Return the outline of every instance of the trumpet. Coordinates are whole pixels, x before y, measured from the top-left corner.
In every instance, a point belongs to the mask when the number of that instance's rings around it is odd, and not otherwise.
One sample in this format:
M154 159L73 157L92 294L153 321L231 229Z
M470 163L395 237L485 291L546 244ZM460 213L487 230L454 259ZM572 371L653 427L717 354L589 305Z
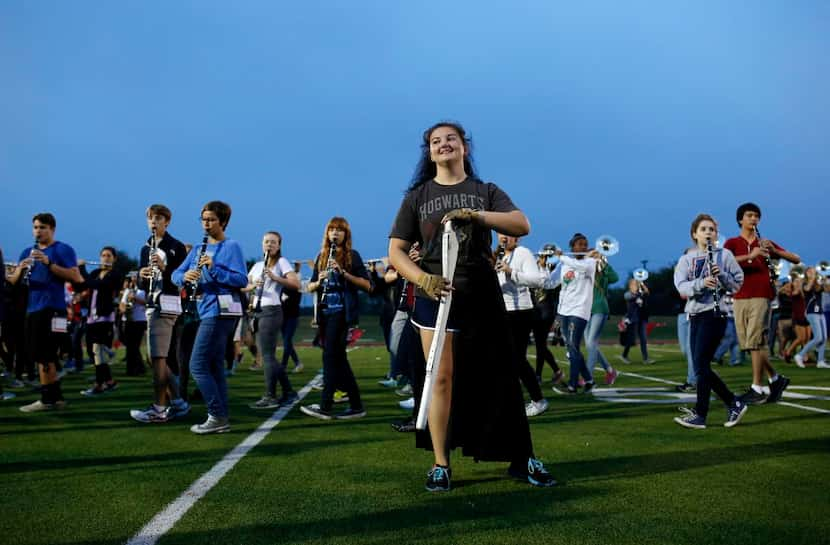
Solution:
M822 260L815 267L817 272L823 277L830 277L830 261Z
M790 267L789 274L792 279L805 279L805 274L806 268L803 263L799 263Z
M595 240L594 249L605 258L615 255L620 252L620 243L616 238L610 235L601 235ZM561 249L563 248L555 243L546 243L536 254L537 257L554 257L558 253L575 256L583 255L587 255L591 252L568 252Z
M364 262L364 266L367 268L372 268L375 264L379 263L383 263L385 267L388 262L388 258L386 257L382 257L384 258L380 258L370 259Z
M644 268L639 268L634 270L632 274L633 278L639 282L645 282L649 277L649 271Z

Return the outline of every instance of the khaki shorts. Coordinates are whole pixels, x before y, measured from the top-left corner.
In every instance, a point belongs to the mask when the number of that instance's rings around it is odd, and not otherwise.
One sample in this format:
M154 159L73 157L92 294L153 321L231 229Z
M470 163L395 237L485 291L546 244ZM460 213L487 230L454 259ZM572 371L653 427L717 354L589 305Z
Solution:
M765 298L750 298L748 299L735 299L733 308L736 330L739 344L742 350L753 350L766 348L769 323L769 300Z
M168 316L162 316L158 307L152 309L148 309L147 315L148 321L148 337L150 353L150 358L168 358L173 335L173 331L176 321L176 317Z

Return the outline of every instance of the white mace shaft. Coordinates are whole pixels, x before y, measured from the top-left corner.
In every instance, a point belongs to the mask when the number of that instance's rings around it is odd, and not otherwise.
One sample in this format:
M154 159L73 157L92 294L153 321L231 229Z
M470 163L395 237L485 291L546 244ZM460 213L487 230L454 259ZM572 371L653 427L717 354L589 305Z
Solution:
M425 379L416 424L418 430L426 429L427 422L435 378L438 372L446 335L447 322L452 302L452 290L447 294L441 296L435 324L435 329L427 359ZM458 249L458 239L450 221L444 223L444 231L442 235L442 276L451 283L453 279L457 261Z

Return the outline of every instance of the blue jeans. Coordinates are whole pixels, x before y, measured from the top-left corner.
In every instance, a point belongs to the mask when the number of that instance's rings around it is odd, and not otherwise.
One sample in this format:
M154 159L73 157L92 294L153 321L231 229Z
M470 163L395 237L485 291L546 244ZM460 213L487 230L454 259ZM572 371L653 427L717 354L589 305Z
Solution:
M576 388L578 384L578 377L581 375L586 382L593 382L593 378L590 370L587 366L584 358L580 350L581 342L588 322L584 319L574 316L565 316L559 315L563 338L565 339L570 366L569 386Z
M687 363L687 373L686 384L696 385L697 381L694 366L690 342L690 323L688 315L684 312L677 315L677 322L678 340L681 352L686 357Z
M220 418L228 418L228 396L224 362L227 343L235 328L236 318L232 317L210 317L201 320L196 335L190 360L190 371L200 390L205 401L209 415Z
M588 353L587 364L588 371L592 371L598 361L605 371L608 372L612 369L607 360L600 350L599 339L604 325L608 317L608 314L592 314L585 330L584 337Z
M730 365L737 365L741 363L741 353L737 337L734 318L727 318L724 334L722 339L714 355L714 359L718 360L727 353L730 353Z
M817 361L821 362L825 361L825 346L827 338L827 323L823 314L815 313L807 313L806 318L812 330L812 338L803 348L798 354L803 358L812 350L816 350L817 354Z

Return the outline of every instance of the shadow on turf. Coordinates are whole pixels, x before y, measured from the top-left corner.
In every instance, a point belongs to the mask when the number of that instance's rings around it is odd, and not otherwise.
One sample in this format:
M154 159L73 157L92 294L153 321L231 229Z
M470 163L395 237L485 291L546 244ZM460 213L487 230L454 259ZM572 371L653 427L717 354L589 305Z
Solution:
M214 528L201 531L178 532L174 530L160 541L161 545L204 543L240 544L259 543L365 543L399 543L402 535L410 536L414 530L420 539L438 541L447 538L447 529L450 525L456 533L459 527L473 523L476 533L516 528L516 534L549 528L550 519L539 517L539 511L554 503L559 509L566 504L599 493L596 489L560 488L538 489L516 481L516 490L479 495L464 494L457 490L447 493L431 494L420 489L413 489L412 505L388 509L379 504L373 511L340 518L327 518L324 513L303 521L275 521L271 524L239 525L228 528ZM589 520L596 515L582 512L567 514L567 524L575 524ZM467 481L469 485L510 479L505 474L496 477ZM83 541L92 545L103 545L104 541Z
M556 464L553 468L555 474L568 475L570 482L610 480L651 475L744 462L754 462L760 459L814 453L827 453L830 443L826 438L815 438L717 448L665 452L628 456L622 456Z

